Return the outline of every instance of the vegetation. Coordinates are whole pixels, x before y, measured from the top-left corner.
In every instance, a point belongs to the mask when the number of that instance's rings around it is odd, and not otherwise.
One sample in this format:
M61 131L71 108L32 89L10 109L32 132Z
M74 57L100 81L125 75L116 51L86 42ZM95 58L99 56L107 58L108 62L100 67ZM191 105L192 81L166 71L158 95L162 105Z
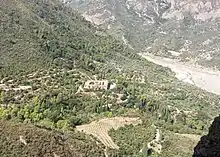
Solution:
M79 156L103 156L104 150L103 146L93 138L75 131L75 126L87 123L104 117L123 116L135 116L141 117L143 123L137 126L127 126L118 130L111 130L109 134L120 148L119 150L106 150L110 156L134 155L147 155L139 153L140 149L146 149L146 144L154 138L156 132L152 124L164 131L169 131L173 133L182 133L201 134L206 131L212 117L220 112L219 97L182 83L176 80L173 73L167 69L150 63L136 55L133 50L124 45L119 41L104 32L100 33L100 29L95 27L69 8L54 0L43 1L35 0L2 0L1 5L1 13L2 25L0 33L1 45L0 89L0 117L3 128L11 128L0 130L1 145L0 149L1 155L10 156L23 156L27 153L32 157L46 152L44 146L58 133L68 134L68 141L64 141L61 146L56 146L56 141L52 142L50 153L54 150L63 150L64 156L72 155ZM111 85L116 83L116 87L105 90L84 89L84 82L93 79L108 79ZM27 136L21 135L28 139L36 138L28 149L19 143L13 146L13 140L18 138L21 133L27 131ZM72 141L78 147L70 152ZM165 148L172 150L175 145L167 144ZM12 135L12 141L4 140ZM42 145L42 152L37 146ZM22 131L16 132L20 127ZM32 133L36 130L36 136Z
M122 155L129 156L143 155L147 152L147 143L151 141L152 141L155 135L155 130L151 125L151 123L147 122L145 122L141 125L135 126L130 125L123 128L118 129L117 131L113 130L112 129L109 133L113 139L119 147L118 156L124 156ZM142 153L141 152L140 153L141 149L146 150L146 152Z
M42 128L37 128L33 126L25 124L15 123L17 124L6 121L0 121L0 127L1 125L0 132L1 133L0 140L0 156L4 157L19 156L45 156L49 157L57 155L57 156L66 157L90 156L104 156L104 146L100 143L96 143L94 138L84 135L85 134L70 132L72 133L64 132L66 133L59 132L55 132L51 130L46 130Z
M71 0L71 3L67 3L66 5L75 8L89 17L95 16L100 18L100 20L93 19L94 23L99 23L99 21L104 21L101 25L106 31L114 36L118 39L122 39L123 40L136 50L142 51L146 51L155 55L164 56L171 58L181 59L184 61L197 61L198 64L208 67L220 69L219 54L219 36L215 35L219 33L219 23L217 18L211 15L212 20L205 19L201 20L196 14L200 15L204 13L203 9L197 6L197 14L192 10L185 8L186 4L190 5L201 3L198 1L178 1L174 3L158 1L154 3L153 1L143 1L139 0L131 1L116 0L106 1L97 1L91 4L86 1L76 2L78 1ZM180 56L176 56L172 55L172 51L181 52ZM214 2L212 10L214 13L218 7ZM106 12L106 10L110 13L104 16L98 15ZM154 9L158 9L159 13ZM118 7L113 7L115 5ZM177 7L182 5L182 7ZM93 10L89 12L88 10ZM176 14L177 11L179 15Z

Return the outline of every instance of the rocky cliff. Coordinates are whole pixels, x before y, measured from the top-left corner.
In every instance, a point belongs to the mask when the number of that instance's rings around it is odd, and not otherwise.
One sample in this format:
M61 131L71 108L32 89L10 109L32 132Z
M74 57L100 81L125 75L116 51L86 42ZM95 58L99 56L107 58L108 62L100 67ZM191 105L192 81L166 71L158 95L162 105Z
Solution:
M208 135L202 137L201 139L195 148L194 151L193 157L220 157L220 124L220 116L215 118L209 130L209 131Z
M220 55L219 53L220 47L219 43L220 39L219 35L220 27L220 0L141 0L62 0L65 4L79 10L86 19L103 28L111 34L115 35L118 39L122 39L127 44L128 44L138 51L146 51L158 55L173 58L177 58L182 60L200 64L206 66L216 67L220 69Z

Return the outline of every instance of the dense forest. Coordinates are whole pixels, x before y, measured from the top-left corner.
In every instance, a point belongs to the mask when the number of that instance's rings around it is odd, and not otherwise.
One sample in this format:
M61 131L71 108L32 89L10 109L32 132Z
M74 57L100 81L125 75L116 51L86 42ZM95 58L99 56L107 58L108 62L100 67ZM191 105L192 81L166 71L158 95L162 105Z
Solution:
M185 134L196 134L200 135L207 131L211 119L219 113L219 97L183 83L176 80L173 73L168 69L153 64L138 56L135 51L131 49L99 28L86 21L76 12L54 0L45 1L41 0L4 0L0 2L1 20L0 37L1 41L0 62L0 126L0 144L0 151L2 156L26 156L42 156L48 153L49 157L52 152L60 156L104 156L104 151L110 156L143 156L147 154L139 149L146 149L147 143L155 137L155 128L151 125L155 125L164 132L164 137L172 137L174 133ZM92 136L76 131L75 127L106 117L110 118L118 116L140 117L143 123L136 126L128 125L117 130L110 130L109 134L118 146L118 150L105 149L99 141ZM165 149L162 154L153 153L152 155L164 156L168 154L170 156L188 156L190 152L180 150L177 154L169 150L175 149L174 142L178 142L179 138L164 138L162 144ZM85 81L95 79L108 80L111 85L116 84L116 87L103 90L82 89ZM20 143L12 143L21 137L22 132L27 133L25 137L31 145L27 149ZM56 137L64 134L67 140L61 140L61 144L57 145ZM49 152L39 146L43 147L51 140ZM78 147L69 148L72 142Z

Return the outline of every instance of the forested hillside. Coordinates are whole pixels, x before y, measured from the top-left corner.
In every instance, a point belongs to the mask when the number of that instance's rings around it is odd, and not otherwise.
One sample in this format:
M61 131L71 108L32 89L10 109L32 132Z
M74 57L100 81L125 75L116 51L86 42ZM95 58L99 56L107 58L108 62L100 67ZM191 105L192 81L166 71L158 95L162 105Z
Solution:
M117 52L123 53L124 47L117 41L113 38L104 34L103 36L98 35L99 31L93 27L90 23L86 21L77 13L57 2L45 1L43 3L40 1L23 1L3 0L1 3L1 58L1 69L5 72L3 76L9 74L21 74L21 72L30 72L35 71L40 68L47 68L57 64L68 67L73 65L74 61L87 67L91 59L99 60L104 58L105 55L113 54Z
M190 138L183 138L185 134L201 135L206 132L211 119L220 112L219 97L178 81L170 70L156 65L141 58L131 49L99 28L84 20L78 13L54 0L2 0L0 4L1 27L0 38L1 42L0 61L0 119L3 119L0 123L0 151L2 156L28 156L55 156L53 153L59 156L101 156L105 155L114 156L145 156L151 152L152 156L190 156L192 147L195 140ZM117 121L113 124L105 123L96 126L104 129L106 125L116 129L105 130L96 129L94 134L94 128L87 128L92 135L87 135L78 131L76 127L90 123L92 127L98 120L113 117L139 117L141 122L136 125L127 125L126 121ZM108 148L109 143L102 145L102 131L109 134L117 149ZM68 138L58 146L54 137L62 135ZM37 147L48 145L50 140L50 149L46 152ZM162 147L159 151L153 146L148 147L148 143L154 145L156 141ZM92 88L94 82L98 82L98 88ZM155 139L155 134L160 134L163 138ZM88 89L85 85L88 81L92 81ZM26 139L27 145L17 142L22 141ZM187 147L181 143L190 143ZM109 82L104 89L104 82ZM98 134L97 139L93 136ZM179 150L173 153L175 149Z

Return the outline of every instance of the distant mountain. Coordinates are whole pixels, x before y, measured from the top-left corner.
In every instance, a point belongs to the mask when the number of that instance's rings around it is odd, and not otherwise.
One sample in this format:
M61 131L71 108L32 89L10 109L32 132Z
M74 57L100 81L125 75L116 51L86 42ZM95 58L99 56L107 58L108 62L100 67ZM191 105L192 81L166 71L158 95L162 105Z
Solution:
M80 11L85 18L97 25L100 25L108 31L124 41L126 44L130 44L134 48L140 51L146 51L157 55L180 59L184 61L188 61L206 66L210 66L220 68L220 55L219 51L220 47L219 44L220 39L219 35L220 27L220 2L217 0L206 0L202 1L198 0L67 0L63 3Z

